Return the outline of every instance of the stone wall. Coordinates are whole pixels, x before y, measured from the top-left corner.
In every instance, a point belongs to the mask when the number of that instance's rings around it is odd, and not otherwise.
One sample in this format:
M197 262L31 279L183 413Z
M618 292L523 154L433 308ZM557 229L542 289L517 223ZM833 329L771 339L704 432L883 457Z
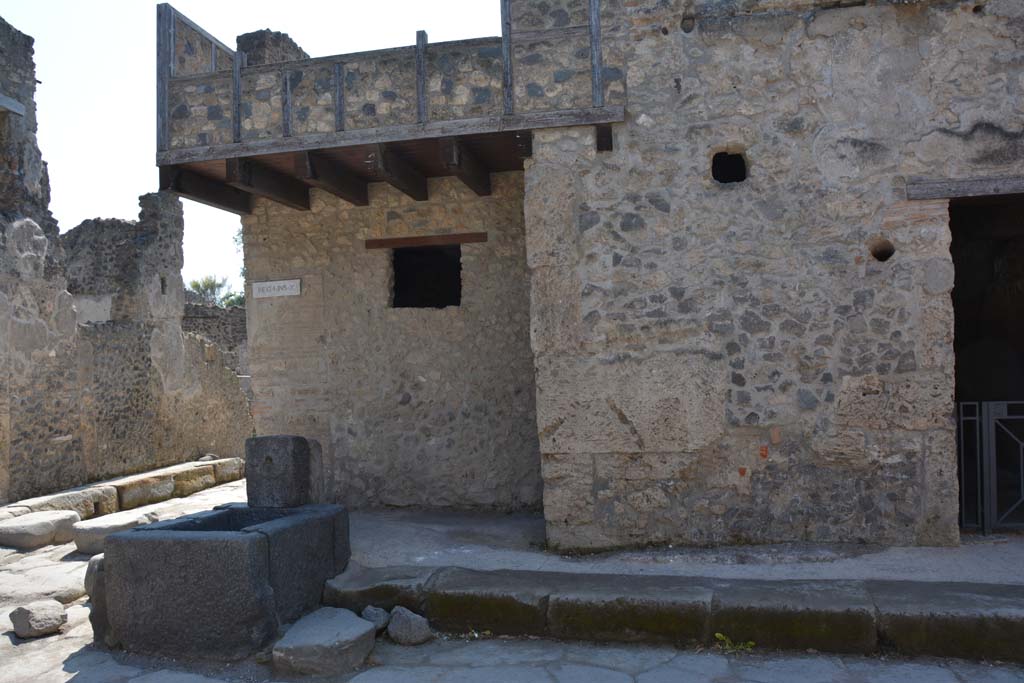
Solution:
M236 306L226 308L212 305L191 303L186 302L182 322L182 327L184 331L197 335L217 345L225 359L227 366L240 375L249 375L245 308Z
M675 2L626 3L605 21L605 41L624 53L629 88L628 121L614 127L614 152L596 153L592 129L537 130L525 175L527 252L531 281L531 316L548 540L556 548L587 549L655 543L741 543L812 540L921 544L956 544L958 504L953 410L953 271L946 201L905 202L905 178L1023 175L1024 8L1013 0L982 3L928 2L802 11L818 3ZM710 178L711 156L724 150L744 155L749 175L744 182L721 184ZM877 261L870 250L882 238L896 246L891 260Z
M0 92L25 106L25 116L0 111L0 503L52 492L109 477L189 460L210 451L226 456L242 456L244 439L252 433L252 420L237 378L213 344L182 332L183 285L181 279L183 225L181 203L169 193L142 196L139 221L90 220L62 237L48 209L49 189L45 166L36 142L32 40L0 20Z
M329 194L313 190L311 212L299 212L259 199L252 216L243 218L245 265L249 281L301 278L301 296L255 299L246 292L256 427L259 434L292 433L319 439L324 447L328 496L354 506L405 505L513 509L537 506L540 498L539 458L535 423L533 370L528 338L529 306L523 230L522 173L494 174L494 195L479 198L454 178L431 179L429 201L417 203L385 184L371 184L369 207L354 207ZM365 248L364 239L484 231L489 241L462 245L462 305L437 309L391 308L392 280L391 250Z

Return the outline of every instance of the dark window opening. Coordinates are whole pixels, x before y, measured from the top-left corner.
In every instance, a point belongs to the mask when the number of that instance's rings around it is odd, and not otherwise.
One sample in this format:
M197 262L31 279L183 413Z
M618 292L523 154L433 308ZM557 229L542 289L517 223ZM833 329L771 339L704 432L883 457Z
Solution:
M393 253L393 271L394 275L393 308L443 308L449 306L459 306L461 302L461 245L394 248Z
M728 183L741 182L745 180L747 176L746 162L742 154L738 154L725 152L719 152L714 155L712 159L712 178L720 183Z
M162 296L167 294L167 281L165 276L160 276L160 287Z

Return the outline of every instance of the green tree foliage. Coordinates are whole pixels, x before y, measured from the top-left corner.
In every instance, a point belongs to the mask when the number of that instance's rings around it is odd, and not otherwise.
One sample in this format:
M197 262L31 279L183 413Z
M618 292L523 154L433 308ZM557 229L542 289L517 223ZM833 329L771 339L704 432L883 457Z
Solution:
M225 295L228 284L226 278L219 279L215 276L209 275L196 280L190 281L188 285L189 290L198 296L205 303L213 305L220 305L222 299Z

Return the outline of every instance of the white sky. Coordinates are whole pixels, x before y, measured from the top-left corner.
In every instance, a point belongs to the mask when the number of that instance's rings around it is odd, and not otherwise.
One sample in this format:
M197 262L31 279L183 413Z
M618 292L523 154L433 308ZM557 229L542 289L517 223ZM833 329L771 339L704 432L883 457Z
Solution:
M158 189L158 176L155 164L155 62L156 2L152 0L0 0L0 15L19 30L35 38L39 143L49 167L52 194L51 209L64 232L90 217L138 218L137 196ZM265 28L287 33L312 57L415 44L415 30L426 30L431 42L500 35L499 0L252 0L174 0L171 5L231 47L238 34ZM210 274L228 278L234 290L241 290L241 258L232 241L240 222L234 215L185 200L184 281Z

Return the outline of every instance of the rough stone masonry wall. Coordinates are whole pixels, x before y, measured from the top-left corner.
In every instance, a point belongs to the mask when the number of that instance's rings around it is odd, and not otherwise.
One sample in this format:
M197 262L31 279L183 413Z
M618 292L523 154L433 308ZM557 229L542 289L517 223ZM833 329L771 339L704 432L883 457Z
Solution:
M329 498L355 506L423 506L513 509L537 506L540 499L539 457L535 423L533 369L528 337L529 307L523 230L522 173L494 174L494 195L479 198L454 178L430 179L430 201L416 203L384 183L370 185L370 206L358 208L319 190L312 190L312 211L302 213L260 199L252 215L243 218L246 271L251 282L301 278L302 296L255 299L246 293L256 427L259 434L293 433L321 440L328 465L324 476ZM462 306L439 309L391 308L392 273L390 249L365 250L364 239L486 231L488 242L462 245Z
M238 306L222 307L206 304L199 304L186 302L182 322L183 330L200 336L216 344L221 351L229 368L233 368L238 375L249 375L245 308Z
M1024 6L1016 0L900 4L809 10L810 3L774 3L763 13L754 2L624 2L617 21L606 21L604 39L624 51L629 95L627 123L614 126L614 152L596 153L592 129L537 130L525 175L527 252L531 281L531 316L548 540L555 547L580 549L660 543L735 543L809 540L923 544L957 544L957 487L953 415L953 273L946 201L905 201L906 176L953 177L1024 175ZM750 177L743 183L719 184L710 178L711 155L726 150L744 153ZM873 259L868 247L876 236L892 240L896 254L885 263Z

